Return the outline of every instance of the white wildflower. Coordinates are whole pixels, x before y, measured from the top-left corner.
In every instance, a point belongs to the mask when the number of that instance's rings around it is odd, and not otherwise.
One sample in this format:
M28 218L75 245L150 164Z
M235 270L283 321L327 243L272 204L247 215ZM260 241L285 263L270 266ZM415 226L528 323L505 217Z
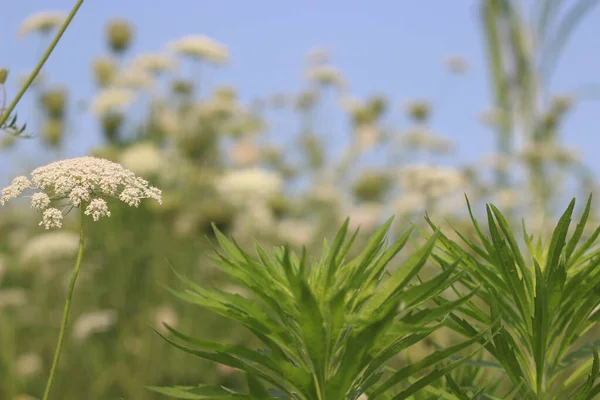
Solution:
M160 149L152 143L148 142L149 143L138 143L126 149L120 156L120 163L126 168L137 174L149 176L154 176L164 169L165 163L164 157Z
M102 217L110 217L111 214L108 208L107 204L105 200L100 198L98 198L91 201L84 211L85 215L91 215L94 221L98 221Z
M421 193L415 192L407 192L395 200L392 206L395 212L400 215L408 215L413 213L421 209L425 206L426 199Z
M135 66L131 66L116 72L111 82L114 85L118 87L130 89L144 89L152 87L154 83L153 77L149 71Z
M66 20L67 16L66 12L39 12L29 16L22 22L19 28L18 33L19 36L25 36L33 32L46 33L51 30L57 28Z
M165 323L171 327L176 328L178 323L178 315L172 307L168 306L161 306L156 310L154 315L155 319L154 324L159 330L165 334L169 332L167 328L162 324Z
M418 192L429 198L438 198L456 191L465 186L465 182L461 172L453 168L424 164L414 164L406 167L400 172L400 181L404 189L410 192L413 191Z
M177 66L176 62L169 55L157 52L155 53L144 53L136 55L134 59L132 60L131 65L135 68L143 69L151 73L159 73L174 70Z
M352 232L359 228L363 232L368 232L375 228L384 208L378 203L367 203L350 207L346 213L349 217L349 230Z
M305 220L287 218L279 222L277 226L277 232L279 237L284 241L289 243L294 246L300 247L301 246L310 244L315 234L315 225Z
M320 66L315 66L311 68L306 72L306 76L308 80L317 83L324 85L333 85L339 89L343 89L346 85L345 79L340 71L335 67L328 65L324 65Z
M321 47L315 47L317 48L310 49L307 53L307 57L308 63L312 65L316 65L323 64L329 61L330 56L330 52L328 49Z
M91 110L96 116L101 117L111 112L118 111L122 111L134 102L135 98L135 92L130 89L122 88L107 88L109 89L104 89L97 94L90 105Z
M204 59L215 64L224 64L228 62L229 57L229 53L226 46L214 40L202 35L189 35L172 42L169 46L171 50L179 54Z
M18 375L24 377L29 377L35 375L41 371L42 366L42 362L41 358L38 354L34 353L27 353L19 356L16 361L15 365L15 369Z
M45 227L45 229L58 228L62 227L63 214L59 209L53 208L49 208L44 211L42 216L42 220L39 225Z
M63 231L57 231L44 233L37 235L28 241L23 247L21 251L21 262L26 264L36 262L50 262L68 258L73 258L77 251L79 244L79 235L73 232Z
M280 192L282 185L282 179L280 175L274 172L258 168L243 169L228 171L216 184L217 191L226 199L234 204L242 204L257 200L266 200Z
M51 201L49 197L46 193L39 192L34 194L33 194L31 198L31 207L39 211L43 211L44 210L50 205Z
M239 140L235 142L231 150L231 158L234 164L241 167L247 167L257 163L260 159L261 154L260 149L252 138L245 138Z
M37 190L47 195L51 202L67 200L67 206L78 207L84 203L88 203L85 210L85 215L91 215L95 221L105 216L110 216L105 197L118 198L131 206L138 206L141 200L145 198L153 199L162 204L161 191L119 164L104 159L92 157L81 157L55 162L33 170L31 182L27 177L16 177L8 187L3 189L0 199L0 205L4 205L9 200L22 194L25 189ZM46 203L40 225L44 225L46 229L62 226L63 213L58 208L50 207ZM34 194L36 207L45 203L45 197Z
M101 310L81 315L75 322L73 329L75 339L79 341L83 341L93 334L98 333L106 332L116 324L117 318L117 314L115 310Z
M355 113L362 109L364 102L358 98L350 96L342 96L339 100L338 104L339 104L340 108L346 112L351 113Z
M0 206L5 205L7 201L20 196L23 192L23 191L31 186L31 183L27 177L23 176L19 176L14 178L12 182L9 186L2 189L0 200Z

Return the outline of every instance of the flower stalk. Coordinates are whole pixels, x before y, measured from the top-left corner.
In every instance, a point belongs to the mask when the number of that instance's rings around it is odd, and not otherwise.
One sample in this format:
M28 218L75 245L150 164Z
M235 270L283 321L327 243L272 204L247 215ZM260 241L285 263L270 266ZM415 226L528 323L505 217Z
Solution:
M78 0L48 47L40 60L30 75L8 107L0 116L0 126L3 126L26 91L33 82L39 73L56 46L82 4L83 4L84 0Z
M79 244L76 262L71 278L66 299L59 336L51 369L44 394L43 400L48 400L53 383L64 340L66 330L68 323L68 319L70 311L71 302L75 285L79 272L83 255L85 231L85 202L82 202L80 209L80 231Z

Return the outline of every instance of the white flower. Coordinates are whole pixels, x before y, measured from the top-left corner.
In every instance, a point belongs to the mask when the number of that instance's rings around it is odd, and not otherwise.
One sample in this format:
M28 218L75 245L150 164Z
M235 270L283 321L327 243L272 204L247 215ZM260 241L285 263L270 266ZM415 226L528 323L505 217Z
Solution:
M130 66L130 67L117 71L111 82L113 85L124 88L133 89L141 89L150 88L154 83L154 79L150 72L145 69L140 68L136 66Z
M447 167L424 164L415 164L405 167L400 173L400 182L405 190L412 192L417 192L422 194L429 198L438 198L456 191L465 186L464 176L458 170Z
M22 176L15 178L9 186L3 189L0 199L0 205L4 205L9 200L22 194L25 189L32 189L46 195L53 202L67 200L67 206L78 207L84 202L88 203L85 210L85 215L91 215L95 221L102 217L110 215L105 197L118 198L131 206L138 206L141 200L145 198L153 199L162 204L161 191L119 164L104 159L92 157L81 157L54 162L36 169L32 173L32 180ZM40 225L44 225L46 229L62 226L62 212L58 208L52 207L48 208L45 197L34 194L36 208L45 205Z
M55 261L61 259L74 257L79 245L79 235L73 232L63 231L58 231L40 234L29 240L23 247L21 251L21 262L28 263L44 261Z
M411 214L420 209L424 207L426 202L426 198L421 194L417 192L409 192L402 195L397 199L394 202L392 206L395 212L400 215L404 215Z
M319 66L315 66L311 68L306 72L306 76L308 80L317 83L324 85L332 85L340 89L344 88L346 85L345 79L339 70L335 67L328 65L323 65Z
M109 89L104 89L97 94L90 105L91 110L96 116L101 117L113 111L123 111L125 108L133 103L135 99L135 92L130 89L122 88L107 88Z
M158 147L151 143L138 143L126 149L120 156L120 163L126 168L137 174L153 176L159 173L164 167L165 162L162 152Z
M60 26L67 18L67 14L63 12L38 12L26 18L21 24L18 31L18 36L23 36L38 31L42 33L45 33Z
M117 314L115 310L101 310L82 315L75 321L73 329L74 336L78 341L83 341L91 335L91 334L105 332L115 325L117 318Z
M227 47L220 43L203 35L188 35L177 40L171 43L169 46L171 50L179 54L204 59L215 64L223 64L229 61L229 53Z
M219 194L234 204L246 204L251 201L260 200L266 200L271 198L281 190L282 183L282 179L280 175L274 172L258 168L242 169L229 171L216 183L216 188Z
M36 374L40 371L42 366L42 362L41 358L38 354L34 353L26 353L18 357L15 364L15 369L18 375L25 377L32 376Z
M176 68L176 62L166 54L160 53L141 53L143 54L136 55L134 59L132 60L131 65L136 68L144 69L151 73L160 73L160 72L172 70Z
M257 163L260 159L261 154L260 149L252 139L245 138L239 140L234 143L231 152L231 158L235 165L244 167L252 165Z
M363 232L368 232L375 228L384 208L378 203L366 203L358 206L352 206L346 213L349 217L349 230L353 233L358 227Z
M315 233L315 225L309 222L299 219L291 219L287 218L278 223L277 230L278 236L283 240L295 246L309 245L313 238Z
M31 207L39 211L43 211L44 210L50 205L51 201L49 197L46 193L39 192L32 195L31 202Z

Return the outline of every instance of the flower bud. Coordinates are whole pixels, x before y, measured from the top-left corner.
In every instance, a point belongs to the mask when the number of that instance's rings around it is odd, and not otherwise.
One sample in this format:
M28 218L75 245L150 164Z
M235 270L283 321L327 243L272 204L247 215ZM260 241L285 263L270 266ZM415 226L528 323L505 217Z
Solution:
M62 120L53 118L46 121L45 122L42 129L42 136L45 143L50 147L56 147L60 146L62 139L64 135L64 124Z
M409 117L416 122L425 122L429 118L431 109L429 104L424 101L414 101L406 104L406 111Z
M116 62L111 58L105 57L95 59L92 66L94 76L96 83L99 87L104 88L110 84L116 73L118 68Z
M65 89L51 89L42 94L41 101L41 105L47 112L50 117L56 119L61 119L64 115L66 104L66 99L67 95Z
M124 121L124 116L119 113L108 113L102 117L102 123L103 133L106 140L111 143L117 140L119 132L121 126Z
M4 68L0 68L0 85L4 85L7 79L8 75L8 70Z
M121 53L125 51L130 45L133 33L131 27L127 21L120 19L114 19L109 21L106 28L107 40L110 47L115 53Z

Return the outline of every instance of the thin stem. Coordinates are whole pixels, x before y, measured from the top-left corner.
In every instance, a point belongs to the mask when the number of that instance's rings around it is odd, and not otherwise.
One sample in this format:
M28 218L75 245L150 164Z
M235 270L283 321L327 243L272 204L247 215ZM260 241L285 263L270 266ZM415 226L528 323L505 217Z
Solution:
M77 2L64 22L35 68L32 72L27 80L15 97L7 109L0 117L0 126L2 126L8 119L10 115L26 91L39 73L56 46L80 7L83 4L84 0L77 0Z
M81 264L83 254L85 226L85 217L84 213L85 209L85 205L83 202L80 206L81 211L80 216L81 220L80 225L80 233L78 253L74 269L72 275L64 308L62 322L57 345L50 373L43 398L43 400L48 400L55 375L61 351L65 333L67 326L70 309L71 301L75 285Z

